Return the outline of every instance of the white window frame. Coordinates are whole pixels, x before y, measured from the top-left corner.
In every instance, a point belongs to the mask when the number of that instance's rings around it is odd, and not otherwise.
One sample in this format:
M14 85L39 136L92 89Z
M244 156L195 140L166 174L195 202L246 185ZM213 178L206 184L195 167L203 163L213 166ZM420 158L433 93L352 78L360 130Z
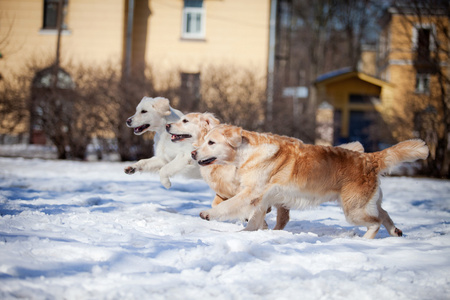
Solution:
M412 40L412 50L414 51L418 51L418 39L419 37L418 30L423 29L430 29L430 44L429 48L430 52L434 51L435 49L435 43L436 29L434 24L423 24L417 23L413 25Z
M423 74L417 73L416 75L415 92L419 94L429 94L430 90L430 74ZM426 80L428 84L426 86L425 84L425 80Z
M205 26L206 20L205 15L205 4L203 1L203 4L201 8L197 7L184 7L183 9L182 26L182 38L187 39L204 39L205 37ZM200 15L200 30L195 32L188 32L187 29L187 22L188 16L189 14L194 15ZM196 24L196 18L194 18L191 25L195 26Z

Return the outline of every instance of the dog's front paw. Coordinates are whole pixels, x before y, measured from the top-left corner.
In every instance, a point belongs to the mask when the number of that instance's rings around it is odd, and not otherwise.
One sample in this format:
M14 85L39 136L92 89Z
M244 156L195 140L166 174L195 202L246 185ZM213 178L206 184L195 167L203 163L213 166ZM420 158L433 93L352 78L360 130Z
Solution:
M209 221L210 219L210 215L208 211L204 211L200 212L200 217L205 220Z
M163 186L167 189L169 189L171 187L171 183L169 179L167 178L160 178L160 181Z
M132 166L130 166L124 169L124 171L125 173L131 175L135 173L136 172L136 168Z

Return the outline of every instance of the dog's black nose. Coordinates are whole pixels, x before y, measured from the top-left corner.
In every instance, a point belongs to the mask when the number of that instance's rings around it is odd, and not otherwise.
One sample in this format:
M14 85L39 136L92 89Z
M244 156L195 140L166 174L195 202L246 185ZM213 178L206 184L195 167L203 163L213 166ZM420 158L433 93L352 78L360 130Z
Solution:
M168 133L171 127L171 124L166 124L166 130Z
M191 152L191 156L195 161L196 159L197 153L195 150Z
M131 126L132 122L132 118L128 118L130 119L127 119L126 124L129 126Z

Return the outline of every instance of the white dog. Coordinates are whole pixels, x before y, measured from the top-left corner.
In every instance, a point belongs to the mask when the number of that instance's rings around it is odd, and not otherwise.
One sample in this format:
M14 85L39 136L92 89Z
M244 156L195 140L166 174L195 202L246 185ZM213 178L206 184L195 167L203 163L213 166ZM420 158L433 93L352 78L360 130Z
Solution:
M183 113L170 107L168 99L160 97L152 98L148 97L144 97L136 108L136 113L126 121L127 126L133 128L136 135L140 135L148 131L155 131L154 144L154 156L148 159L143 159L124 169L126 174L133 174L137 171L144 172L159 172L162 185L167 189L171 187L170 177L178 173L190 178L201 178L199 168L196 163L192 163L191 152L193 149L192 143L174 143L171 139L171 135L166 132L166 125L171 122L175 122L183 116Z

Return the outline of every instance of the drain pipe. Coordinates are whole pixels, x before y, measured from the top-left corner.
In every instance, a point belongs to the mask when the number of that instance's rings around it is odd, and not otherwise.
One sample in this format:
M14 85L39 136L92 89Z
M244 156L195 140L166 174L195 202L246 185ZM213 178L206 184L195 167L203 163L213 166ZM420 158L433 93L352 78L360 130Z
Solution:
M126 37L125 58L124 71L126 77L129 77L131 73L131 62L132 40L133 27L134 13L134 0L128 0L128 15L127 20Z
M274 87L274 80L275 58L276 32L276 26L277 4L277 0L271 0L270 14L269 33L269 50L268 59L267 82L267 92L266 121L266 125L270 132L273 128L273 109Z

